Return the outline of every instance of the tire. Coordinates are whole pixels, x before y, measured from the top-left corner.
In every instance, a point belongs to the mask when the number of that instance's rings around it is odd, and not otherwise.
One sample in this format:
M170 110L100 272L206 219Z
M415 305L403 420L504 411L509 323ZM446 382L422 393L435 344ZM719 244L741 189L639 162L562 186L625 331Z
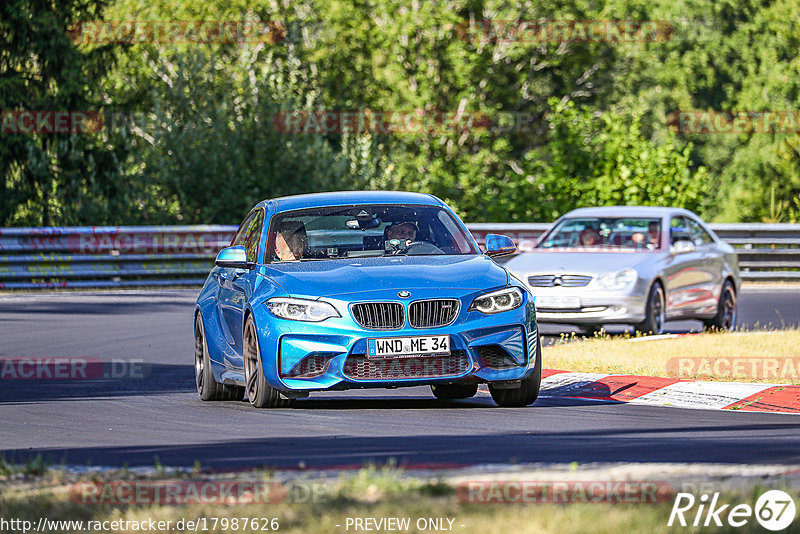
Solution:
M470 398L476 395L478 388L478 383L464 384L460 384L443 384L431 385L432 394L439 400L450 400Z
M649 293L646 308L646 317L644 321L635 325L637 331L646 334L652 334L657 335L663 333L666 320L664 291L660 282L655 282L652 286Z
M215 380L211 366L207 341L204 330L204 325L202 314L198 312L195 319L195 373L198 396L204 401L221 401L225 400L240 401L244 399L244 388L240 386L219 383Z
M529 377L523 380L520 387L516 389L497 389L489 382L489 391L495 403L501 407L522 407L532 405L536 400L540 390L542 370L541 351L541 340L537 338L536 361L533 371Z
M272 408L289 406L289 401L281 397L278 391L267 383L262 369L260 348L253 318L249 316L245 323L243 339L243 359L245 375L245 391L251 405L257 408Z
M726 280L723 285L719 300L717 315L710 320L704 321L705 329L712 331L733 331L736 327L737 312L736 295L734 285L730 280Z

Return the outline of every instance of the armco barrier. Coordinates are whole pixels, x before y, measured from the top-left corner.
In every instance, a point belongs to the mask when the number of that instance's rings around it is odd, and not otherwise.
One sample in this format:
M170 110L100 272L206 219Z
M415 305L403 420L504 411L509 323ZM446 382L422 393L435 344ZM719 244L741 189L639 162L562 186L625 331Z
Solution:
M77 287L115 287L151 285L178 285L201 286L217 251L229 244L236 229L232 226L131 226L127 227L4 228L0 230L0 289L58 288Z
M237 227L222 225L195 226L64 227L60 228L0 228L0 289L14 289L149 286L201 286L216 252L230 243ZM719 236L737 248L743 279L751 281L774 280L800 280L800 224L717 224L711 226ZM487 233L503 233L513 238L521 252L530 251L536 244L541 233L549 227L548 223L472 223L468 227L482 245Z

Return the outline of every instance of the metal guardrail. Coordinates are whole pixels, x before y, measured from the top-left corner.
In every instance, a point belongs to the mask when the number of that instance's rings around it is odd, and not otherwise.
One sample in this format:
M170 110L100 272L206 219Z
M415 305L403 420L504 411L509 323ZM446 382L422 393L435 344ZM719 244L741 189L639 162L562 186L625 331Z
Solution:
M58 228L0 228L0 289L107 287L174 285L201 286L204 281L216 253L229 244L236 230L234 226L205 226L64 227Z
M149 286L200 286L205 279L215 253L229 244L237 228L225 225L197 226L62 227L58 228L0 228L0 289L14 289ZM723 239L737 248L743 279L750 281L789 280L800 281L800 224L715 224L710 227ZM521 253L532 250L541 234L549 227L549 223L475 223L467 225L481 245L487 233L503 233L513 238Z
M719 237L736 247L743 280L767 281L771 280L782 281L800 281L800 224L755 224L718 224L710 226Z

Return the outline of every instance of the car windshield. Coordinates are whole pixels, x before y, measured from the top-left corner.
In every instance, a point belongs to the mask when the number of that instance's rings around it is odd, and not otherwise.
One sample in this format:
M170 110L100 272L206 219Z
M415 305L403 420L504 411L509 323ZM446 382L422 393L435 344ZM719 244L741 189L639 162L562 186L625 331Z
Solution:
M479 254L470 236L450 213L441 207L422 205L382 205L371 204L342 207L326 207L305 209L276 214L271 221L265 262L298 261L403 255L456 255Z
M610 249L627 249L637 251L653 251L661 248L661 220L657 218L640 218L620 217L616 218L598 217L563 218L536 247L544 249L563 248L576 248L592 251L598 251Z

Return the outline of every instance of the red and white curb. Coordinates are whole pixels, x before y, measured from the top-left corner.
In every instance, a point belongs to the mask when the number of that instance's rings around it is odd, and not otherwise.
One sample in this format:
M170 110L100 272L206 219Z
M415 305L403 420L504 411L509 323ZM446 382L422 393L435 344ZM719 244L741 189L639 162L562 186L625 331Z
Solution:
M540 396L552 398L570 398L695 409L717 409L785 413L800 413L800 386L726 382L696 381L644 376L572 372L553 370L543 370Z

